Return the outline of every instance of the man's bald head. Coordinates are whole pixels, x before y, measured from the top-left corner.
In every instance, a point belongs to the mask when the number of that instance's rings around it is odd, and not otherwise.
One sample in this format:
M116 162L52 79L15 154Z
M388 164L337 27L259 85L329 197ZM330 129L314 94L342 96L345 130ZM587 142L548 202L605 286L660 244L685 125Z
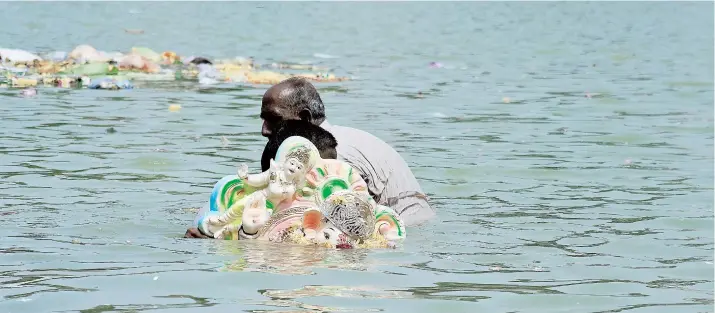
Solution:
M261 117L263 120L262 135L267 137L271 134L278 123L287 120L304 120L319 126L325 119L325 111L324 106L319 94L313 85L304 78L292 77L281 82L271 87L265 92L262 100Z

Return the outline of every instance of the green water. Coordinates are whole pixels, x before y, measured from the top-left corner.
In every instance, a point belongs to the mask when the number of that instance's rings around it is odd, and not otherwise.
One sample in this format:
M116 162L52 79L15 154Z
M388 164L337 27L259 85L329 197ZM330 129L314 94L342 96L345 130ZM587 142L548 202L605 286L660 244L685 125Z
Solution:
M107 91L40 89L37 98L21 98L17 90L0 90L0 312L468 312L713 312L713 4L705 2L518 3L514 2L430 3L200 3L0 2L0 47L67 51L85 42L108 51L140 46L210 57L254 56L258 62L314 62L355 78L350 82L318 85L331 123L366 129L393 145L408 161L438 210L438 218L424 227L410 229L405 248L395 251L331 251L243 242L199 241L180 238L216 181L246 161L256 170L264 140L260 135L259 105L265 87L205 88L184 84L140 84L132 91ZM124 33L123 28L146 30L142 35ZM444 63L444 68L429 68L431 61ZM170 104L182 105L178 113L168 110Z

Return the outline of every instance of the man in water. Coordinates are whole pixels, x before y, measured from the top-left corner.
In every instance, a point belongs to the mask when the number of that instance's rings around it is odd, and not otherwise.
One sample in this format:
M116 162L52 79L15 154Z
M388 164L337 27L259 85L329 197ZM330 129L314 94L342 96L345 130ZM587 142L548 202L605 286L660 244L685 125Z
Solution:
M401 216L407 226L423 223L435 216L435 210L429 205L427 196L423 193L419 184L404 160L395 150L382 140L364 131L348 127L332 125L327 122L323 102L314 86L303 78L293 77L274 85L265 92L262 101L261 116L263 120L262 135L270 138L282 121L291 120L303 120L319 126L331 133L338 141L337 149L338 159L345 161L359 172L368 185L368 190L378 204L390 207ZM184 235L188 238L205 238L196 228L190 228Z

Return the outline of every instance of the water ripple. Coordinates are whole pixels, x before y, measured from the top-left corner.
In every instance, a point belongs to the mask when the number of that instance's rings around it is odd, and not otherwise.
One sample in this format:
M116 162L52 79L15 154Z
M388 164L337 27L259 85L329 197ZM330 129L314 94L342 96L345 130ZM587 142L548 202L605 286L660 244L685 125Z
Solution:
M188 82L137 82L135 90L118 91L39 89L36 98L22 98L17 89L0 90L0 225L0 312L129 312L152 311L338 312L472 312L476 309L499 312L713 312L713 43L711 3L513 3L509 2L383 3L378 11L366 4L140 3L4 3L1 40L21 49L68 50L82 42L109 51L141 46L210 58L250 53L259 62L314 63L357 78L352 81L318 86L331 123L366 129L394 146L410 164L439 213L434 222L410 229L405 247L392 251L337 251L249 242L220 242L180 238L217 179L234 171L241 161L257 170L265 139L260 136L259 110L265 86L201 86ZM140 36L112 31L118 25L147 30ZM276 18L293 26L288 36ZM255 19L256 14L267 12L276 19Z

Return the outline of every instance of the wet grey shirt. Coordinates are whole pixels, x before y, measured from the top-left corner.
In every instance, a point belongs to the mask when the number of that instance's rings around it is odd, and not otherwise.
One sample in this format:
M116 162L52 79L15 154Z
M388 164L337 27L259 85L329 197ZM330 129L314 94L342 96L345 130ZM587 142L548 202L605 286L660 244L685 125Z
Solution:
M430 205L417 180L404 160L393 148L380 139L367 132L353 128L333 125L325 121L320 126L331 133L336 139L338 143L337 149L338 159L345 161L361 173L362 177L367 183L370 192L378 203L390 207L397 212L409 227L426 221L435 216L435 211Z

